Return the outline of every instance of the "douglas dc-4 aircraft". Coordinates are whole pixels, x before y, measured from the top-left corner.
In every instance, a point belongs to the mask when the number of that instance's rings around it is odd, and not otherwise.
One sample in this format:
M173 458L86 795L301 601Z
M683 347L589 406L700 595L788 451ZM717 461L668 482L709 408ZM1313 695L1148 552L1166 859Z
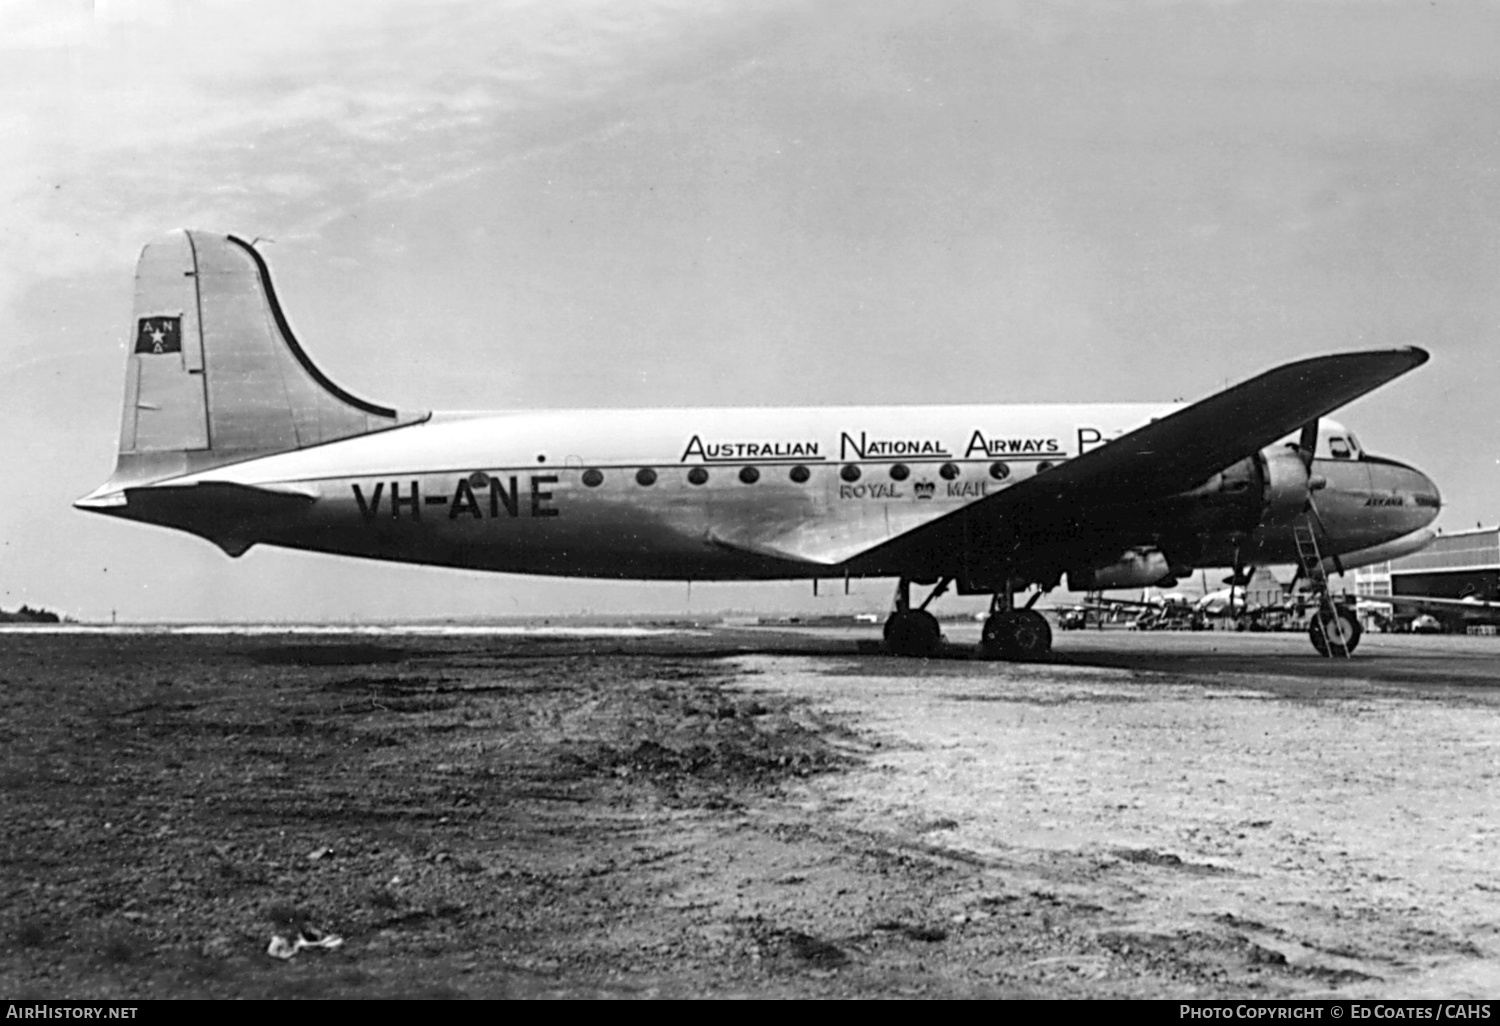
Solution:
M386 560L529 574L692 581L888 577L899 581L884 636L891 653L932 655L942 640L928 603L947 590L993 596L982 651L1005 658L1036 659L1051 651L1051 630L1031 604L1065 577L1073 590L1169 585L1195 567L1290 563L1335 570L1393 558L1425 546L1441 502L1434 482L1412 467L1364 452L1354 437L1320 418L1427 361L1420 348L1349 352L1288 363L1193 404L1156 404L602 410L434 413L398 410L357 398L327 379L294 337L259 252L234 236L178 230L149 243L139 257L119 454L112 478L75 504L82 509L189 531L238 556L257 543ZM1352 612L1327 602L1310 627L1320 650L1347 654L1359 638ZM911 585L932 588L918 605ZM1021 609L1014 597L1036 587Z

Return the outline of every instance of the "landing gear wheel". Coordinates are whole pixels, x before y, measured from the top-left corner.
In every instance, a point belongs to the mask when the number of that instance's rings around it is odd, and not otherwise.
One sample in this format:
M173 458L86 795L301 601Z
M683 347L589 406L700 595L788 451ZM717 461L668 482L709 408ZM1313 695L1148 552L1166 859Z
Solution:
M1052 635L1050 625L1041 614L1029 609L996 613L988 618L983 627L981 651L987 658L999 658L1020 661L1037 661L1047 658L1051 651Z
M1353 653L1362 635L1362 629L1353 613L1347 608L1337 607L1331 615L1322 611L1315 614L1309 628L1309 637L1314 647L1323 656L1345 657Z
M937 620L932 614L923 610L907 610L892 613L885 623L884 638L887 651L892 655L926 658L936 654L941 644L941 630Z

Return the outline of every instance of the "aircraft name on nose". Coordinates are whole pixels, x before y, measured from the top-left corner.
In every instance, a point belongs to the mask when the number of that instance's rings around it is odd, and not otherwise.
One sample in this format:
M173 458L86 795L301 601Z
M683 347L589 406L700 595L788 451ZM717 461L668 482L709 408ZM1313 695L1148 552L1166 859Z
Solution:
M553 493L546 486L557 483L559 478L552 474L529 475L529 491L522 493L517 475L509 475L508 483L493 475L474 475L458 478L451 496L444 494L421 495L419 481L399 482L375 482L369 496L358 483L352 484L352 491L361 516L366 523L374 523L383 515L395 520L421 520L423 507L445 507L447 519L454 520L464 516L474 519L508 517L550 518L559 516L560 510L551 504Z
M1390 507L1405 506L1404 497L1395 495L1391 496L1373 496L1367 499L1363 506L1370 507Z

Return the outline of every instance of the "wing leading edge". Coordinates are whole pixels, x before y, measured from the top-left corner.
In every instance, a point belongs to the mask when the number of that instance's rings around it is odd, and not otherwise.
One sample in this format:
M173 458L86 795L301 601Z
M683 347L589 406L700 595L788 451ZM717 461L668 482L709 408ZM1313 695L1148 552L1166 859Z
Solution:
M1062 465L1047 475L1024 483L1047 491L1134 492L1144 497L1168 495L1188 490L1225 468L1425 363L1430 355L1417 347L1337 354L1287 363L1150 423ZM1019 491L1020 485L995 497L999 499Z

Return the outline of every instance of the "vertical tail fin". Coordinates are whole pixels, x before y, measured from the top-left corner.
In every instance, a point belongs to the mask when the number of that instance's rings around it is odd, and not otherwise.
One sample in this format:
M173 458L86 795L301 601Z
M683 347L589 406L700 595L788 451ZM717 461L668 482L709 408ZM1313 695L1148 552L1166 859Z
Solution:
M267 454L303 448L426 419L426 412L403 412L357 398L333 383L315 366L295 338L278 303L265 262L252 246L233 236L178 229L145 246L137 266L135 300L117 466L111 481L83 502L133 486Z

